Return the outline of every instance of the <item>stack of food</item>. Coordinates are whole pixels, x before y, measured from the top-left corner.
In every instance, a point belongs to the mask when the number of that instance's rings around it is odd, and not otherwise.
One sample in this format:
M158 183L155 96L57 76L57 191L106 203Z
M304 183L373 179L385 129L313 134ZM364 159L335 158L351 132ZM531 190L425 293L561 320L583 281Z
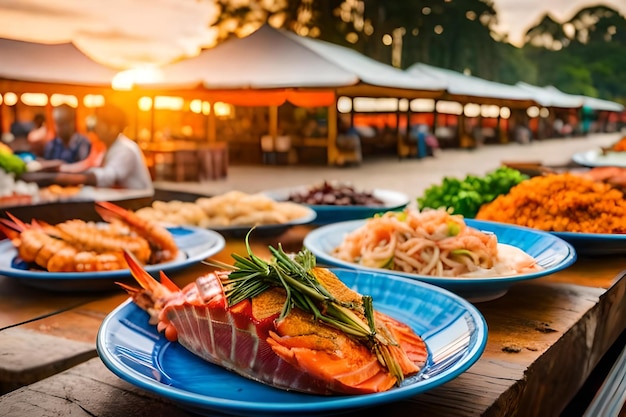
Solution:
M407 325L374 309L372 297L352 291L330 270L315 266L315 260L306 250L291 256L280 249L269 247L274 257L267 262L248 250L248 256L234 255L235 265L215 263L219 270L202 276L182 290L158 282L128 258L132 273L142 288L123 285L138 305L150 314L152 323L171 341L176 341L203 359L249 378L280 389L317 394L362 394L383 392L401 384L405 378L416 375L426 363L428 354L424 340Z
M453 215L442 209L426 209L420 212L407 208L403 213L389 212L368 220L360 227L347 234L339 245L332 251L332 255L341 260L371 268L379 268L437 277L505 276L537 271L541 269L533 258L517 248L499 243L495 234L482 231L468 226L461 215Z
M193 202L169 201L170 202L156 201L150 206L139 209L136 213L142 218L157 221L163 224L174 225L186 225L197 226L205 228L233 226L246 226L280 224L284 224L307 216L310 212L306 207L292 202L278 202L262 194L250 194L239 191L232 191L224 194L212 197L202 197Z
M527 180L512 188L509 192L482 206L476 215L477 219L488 220L521 225L546 231L614 234L626 232L626 201L622 192L605 183L594 181L579 175L565 173L540 176Z
M312 186L302 191L294 191L289 194L288 200L293 202L310 205L326 205L349 206L383 206L384 202L375 196L372 191L366 190L360 190L351 184L339 182L327 181Z
M179 250L171 233L165 228L138 218L135 214L111 203L99 201L96 205L96 210L107 223L98 223L75 219L52 225L36 220L28 224L9 214L12 220L0 219L0 230L9 237L17 250L20 259L33 268L41 269L51 272L87 272L110 271L128 268L121 247L133 255L136 261L142 264L154 264L171 261L178 257Z
M423 196L417 199L419 209L431 208L435 209L444 208L468 218L474 218L483 204L490 202L500 195L505 194L514 186L529 178L528 176L522 174L517 170L503 166L482 176L468 175L462 180L445 176L442 183L431 186L424 192Z

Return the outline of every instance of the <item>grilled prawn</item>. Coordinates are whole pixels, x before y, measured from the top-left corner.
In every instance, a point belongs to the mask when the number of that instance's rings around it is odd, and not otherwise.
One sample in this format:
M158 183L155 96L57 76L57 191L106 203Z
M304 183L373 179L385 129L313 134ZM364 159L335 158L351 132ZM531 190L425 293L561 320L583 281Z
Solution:
M141 219L133 213L111 203L101 202L95 204L97 212L109 223L104 225L86 222L81 220L70 220L54 225L35 220L28 224L8 213L10 220L0 218L0 228L11 240L16 248L21 259L28 263L34 263L50 272L71 272L104 271L126 269L127 265L122 252L123 248L129 251L143 264L150 264L173 260L178 254L178 249L174 240L169 231L158 224Z

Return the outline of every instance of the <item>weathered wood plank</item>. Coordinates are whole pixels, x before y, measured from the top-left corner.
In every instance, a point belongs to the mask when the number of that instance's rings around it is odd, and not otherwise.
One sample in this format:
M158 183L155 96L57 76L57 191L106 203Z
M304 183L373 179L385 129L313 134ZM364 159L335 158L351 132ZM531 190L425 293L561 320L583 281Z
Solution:
M556 314L549 320L549 326L560 329L547 335L559 337L548 348L529 364L523 378L518 381L521 391L516 401L517 408L504 415L535 416L559 415L583 385L604 354L626 328L626 304L622 301L626 287L626 280L622 279L606 292L597 296L602 299L602 303L592 303L596 289L563 284L536 283L542 293L551 294L551 289L561 289L563 294L577 294L578 303L571 305L570 310L584 312L580 317L573 316L574 324L564 325ZM519 288L530 297L534 284ZM502 415L500 410L491 410L484 415ZM542 302L532 309L540 312Z
M17 328L11 328L0 332L0 391L4 393L22 386L38 381L83 362L97 355L94 344L73 341L62 338L41 334L33 331Z
M7 411L6 417L84 415L102 417L125 415L140 416L187 416L186 411L164 399L155 396L120 379L111 372L96 358L49 378L7 394L1 398L2 409ZM419 395L411 399L368 409L367 414L380 412L387 416L412 415L418 416L437 415L478 416L486 408L501 389L499 379L477 376L480 382L476 384L476 376L468 373L426 394ZM363 416L362 409L341 415L349 417ZM470 403L466 398L471 395L476 395ZM450 414L453 410L459 413Z
M161 398L150 394L123 381L105 368L98 357L83 364L49 378L7 394L0 399L0 414L5 417L63 417L67 416L112 417L126 416L141 417L182 417L191 415Z
M506 316L502 314L502 308L491 305L481 307L495 337L490 337L485 355L468 371L456 379L440 387L409 400L393 405L393 409L401 410L405 413L417 409L430 415L489 416L513 415L528 416L552 415L565 405L583 383L594 363L578 366L593 346L588 349L577 347L578 354L566 354L576 341L594 339L586 333L595 329L587 323L600 320L601 314L609 314L611 310L594 308L599 293L597 289L549 283L529 283L512 288ZM554 310L550 325L559 329L554 331L537 331L533 315L546 308ZM521 350L504 349L509 346L505 334L509 331L516 335ZM526 300L534 294L532 313L512 300ZM558 384L561 395L553 399L554 384ZM596 349L603 350L599 338L596 343ZM100 378L102 374L89 374L92 379ZM65 373L73 374L80 366ZM388 406L380 407L380 411L389 410ZM559 317L560 312L570 312Z
M125 294L119 293L110 297L84 304L70 310L21 325L20 328L32 330L40 333L92 344L95 345L98 330L102 321L111 310L129 297Z
M552 274L540 279L544 281L566 283L574 283L578 285L599 288L610 288L613 284L626 270L626 258L622 256L617 255L615 256L598 256L594 257L580 256L573 266L562 271Z
M18 324L34 320L81 305L85 303L102 297L102 294L86 294L56 293L30 287L22 284L15 279L0 275L0 309L0 330Z

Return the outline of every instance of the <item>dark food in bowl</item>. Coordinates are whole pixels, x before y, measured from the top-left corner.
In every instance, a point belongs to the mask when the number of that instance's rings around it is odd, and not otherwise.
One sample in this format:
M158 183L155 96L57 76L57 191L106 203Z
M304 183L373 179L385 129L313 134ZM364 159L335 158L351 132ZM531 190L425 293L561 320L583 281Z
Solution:
M322 183L311 187L304 191L297 191L290 193L288 200L297 203L311 205L327 205L350 206L384 206L384 202L375 196L372 191L357 190L355 187L349 184L325 181Z

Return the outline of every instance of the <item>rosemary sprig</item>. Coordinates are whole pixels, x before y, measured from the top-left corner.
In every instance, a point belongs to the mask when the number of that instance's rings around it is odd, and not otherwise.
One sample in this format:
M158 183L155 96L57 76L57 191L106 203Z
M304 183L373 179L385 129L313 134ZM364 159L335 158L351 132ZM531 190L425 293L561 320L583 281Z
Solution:
M250 230L246 236L245 241L248 256L233 254L234 264L230 265L219 261L211 260L205 263L211 266L232 271L221 279L228 304L232 306L246 299L252 298L273 287L282 287L286 293L286 300L278 320L284 319L294 306L312 314L314 318L341 331L372 349L381 364L386 367L399 382L403 380L403 374L389 347L398 345L392 335L379 333L376 327L372 300L371 296L362 296L362 307L365 321L355 311L359 306L352 303L343 302L337 299L321 284L312 271L316 264L315 256L305 248L293 257L284 252L280 243L277 248L269 247L273 259L267 262L255 255L249 245Z

